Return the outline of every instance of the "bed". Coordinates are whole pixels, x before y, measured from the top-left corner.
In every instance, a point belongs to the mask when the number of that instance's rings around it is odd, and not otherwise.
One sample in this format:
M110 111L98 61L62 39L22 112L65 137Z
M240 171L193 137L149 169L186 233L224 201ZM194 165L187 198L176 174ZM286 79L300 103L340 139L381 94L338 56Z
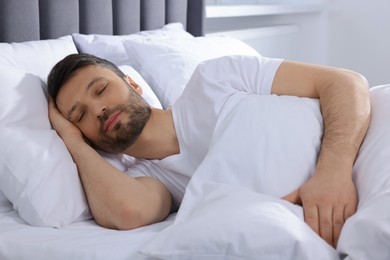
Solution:
M322 119L317 101L308 99L264 97L258 108L259 116L266 122L263 133L266 138L257 140L259 146L273 150L272 154L267 154L265 149L256 150L257 155L264 154L270 161L286 163L263 164L257 164L258 171L271 171L275 173L255 186L251 174L238 177L234 168L227 169L226 162L251 160L250 156L237 158L221 144L223 138L230 140L239 130L239 124L227 131L225 126L234 118L243 122L248 120L239 109L221 122L216 134L220 139L214 141L210 149L210 155L201 165L187 187L178 192L185 192L180 209L162 222L129 231L110 230L98 226L91 217L75 165L61 140L51 128L47 115L46 78L53 65L68 54L79 52L89 53L111 60L140 84L146 101L154 107L167 108L181 95L195 68L202 61L228 55L261 55L253 49L239 40L227 37L204 37L205 4L203 0L0 0L0 130L0 259L220 259L390 259L390 173L390 123L388 119L390 115L390 84L371 88L372 116L370 127L356 162L353 173L359 196L359 211L345 224L337 249L330 247L304 223L302 209L277 198L276 186L290 189L298 185L312 174L322 135ZM107 160L123 172L133 163L132 158L105 155ZM296 120L282 126L274 123L276 118L284 119L287 115ZM286 127L296 133L295 138L280 137ZM238 142L234 146L245 151L246 147ZM253 170L240 168L244 173ZM274 111L271 116L265 111Z

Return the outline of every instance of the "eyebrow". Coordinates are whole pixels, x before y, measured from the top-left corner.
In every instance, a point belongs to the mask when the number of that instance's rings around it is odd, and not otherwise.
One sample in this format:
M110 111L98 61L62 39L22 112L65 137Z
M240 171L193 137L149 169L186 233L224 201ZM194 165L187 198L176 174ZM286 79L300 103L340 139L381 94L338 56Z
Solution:
M104 78L100 76L101 77L97 77L90 81L86 87L85 88L85 93L87 93L92 86L99 81L103 80ZM71 120L72 115L75 110L80 106L80 102L77 101L66 114L68 119Z

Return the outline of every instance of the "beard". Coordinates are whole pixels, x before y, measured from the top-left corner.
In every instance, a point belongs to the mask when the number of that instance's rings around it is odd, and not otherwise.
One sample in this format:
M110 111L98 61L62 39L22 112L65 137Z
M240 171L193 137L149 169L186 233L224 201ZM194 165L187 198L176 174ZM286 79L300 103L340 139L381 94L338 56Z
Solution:
M96 141L92 142L93 146L101 150L114 154L123 153L125 150L136 142L143 130L151 115L151 109L144 99L129 86L129 95L125 104L121 104L111 109L106 109L100 118L99 137ZM121 111L122 114L128 114L127 122L118 121L110 131L110 135L105 132L104 125L108 118L114 113Z

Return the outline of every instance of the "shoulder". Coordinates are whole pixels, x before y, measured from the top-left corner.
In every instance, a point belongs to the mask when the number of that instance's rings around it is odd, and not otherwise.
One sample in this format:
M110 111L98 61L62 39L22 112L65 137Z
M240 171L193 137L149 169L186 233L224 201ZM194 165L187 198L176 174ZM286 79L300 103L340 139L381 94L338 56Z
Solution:
M216 58L206 60L202 62L198 65L198 68L201 68L211 66L215 66L216 64L229 66L230 65L238 63L241 63L252 60L261 60L265 59L265 58L261 56L245 55L229 55L227 56L223 56Z
M245 75L248 70L256 70L270 67L279 66L282 60L283 59L278 59L265 57L258 55L229 55L207 60L200 63L197 67L193 75L199 74L203 76L208 75L215 77L219 75L223 75L234 72L237 73L242 73Z

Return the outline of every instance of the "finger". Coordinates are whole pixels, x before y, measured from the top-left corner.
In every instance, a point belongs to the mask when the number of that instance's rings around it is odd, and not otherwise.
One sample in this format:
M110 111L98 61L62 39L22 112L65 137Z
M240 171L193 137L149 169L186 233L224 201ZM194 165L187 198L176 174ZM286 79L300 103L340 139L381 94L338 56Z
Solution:
M49 108L49 111L55 111L53 110L57 109L55 104L52 98L50 96L49 98L48 104Z
M320 235L325 241L331 245L333 245L333 208L331 207L323 207L319 209L319 215Z
M297 190L283 197L282 198L282 199L290 202L291 203L296 204L300 204L301 206L301 201L299 195L299 190Z
M53 105L53 101L51 97L49 97L48 102L49 107L51 107Z
M48 107L49 118L51 118L53 114L56 110L56 108L53 101L51 100L49 100Z
M340 235L342 228L345 222L344 221L344 208L346 207L335 207L333 211L333 247L335 247L336 248Z
M345 208L344 209L344 222L350 217L354 214L355 214L357 209L355 208L357 207L351 204L347 204Z
M58 116L56 115L60 115L62 116L61 112L59 110L51 97L50 97L49 101L48 105L49 103L49 118L50 118L55 115Z
M319 220L318 209L316 205L312 205L308 206L304 204L303 206L305 222L319 235Z

